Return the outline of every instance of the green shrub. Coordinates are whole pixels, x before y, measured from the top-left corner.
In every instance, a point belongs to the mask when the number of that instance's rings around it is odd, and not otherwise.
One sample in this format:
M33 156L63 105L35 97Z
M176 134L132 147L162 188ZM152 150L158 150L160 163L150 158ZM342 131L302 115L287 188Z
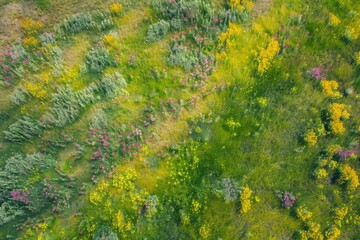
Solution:
M99 73L103 71L103 69L109 66L113 66L114 65L114 61L113 57L110 53L106 48L100 48L94 48L92 49L86 54L85 61L86 70L92 73Z
M54 104L50 111L45 114L42 119L42 124L45 128L54 127L62 127L66 125L75 121L79 117L81 109L94 102L95 102L95 91L97 90L97 86L91 85L84 89L75 93L68 84L66 86L59 89L57 93L53 94L52 101Z
M17 86L13 92L11 96L11 102L16 105L20 106L26 103L28 99L28 94L26 89L22 86Z
M147 40L150 42L155 42L160 40L164 37L165 37L168 32L170 28L170 23L166 21L162 20L158 21L160 22L150 25L150 26L147 33Z
M56 44L54 43L56 43L55 34L51 32L46 32L42 34L41 35L40 37L42 45Z
M102 127L107 125L107 118L106 114L102 109L98 109L94 115L91 120L90 127L94 129L101 129Z
M9 127L8 131L4 131L5 137L5 139L10 140L8 141L18 142L32 139L32 138L36 137L41 133L41 129L35 120L32 119L26 116L24 116Z
M114 232L112 230L109 226L105 225L101 225L96 231L94 234L93 239L94 240L118 240L117 234Z
M127 86L126 80L124 78L120 73L116 72L112 74L106 74L101 81L101 82L100 86L106 97L111 98L115 97L116 96L122 91L125 86Z
M89 30L93 28L94 23L92 19L92 17L90 13L82 13L82 12L71 16L64 20L62 22L55 30L58 34L63 35L65 35L69 33L77 33L81 32L85 30Z

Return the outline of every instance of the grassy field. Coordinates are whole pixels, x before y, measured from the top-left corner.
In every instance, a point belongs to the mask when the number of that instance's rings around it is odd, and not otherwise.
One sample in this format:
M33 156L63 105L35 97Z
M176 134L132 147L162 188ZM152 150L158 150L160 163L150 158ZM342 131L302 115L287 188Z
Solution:
M360 193L359 189L360 157L360 3L349 0L322 1L282 0L229 0L199 1L195 0L123 1L8 1L0 2L1 23L0 88L0 156L0 239L282 239L360 239Z

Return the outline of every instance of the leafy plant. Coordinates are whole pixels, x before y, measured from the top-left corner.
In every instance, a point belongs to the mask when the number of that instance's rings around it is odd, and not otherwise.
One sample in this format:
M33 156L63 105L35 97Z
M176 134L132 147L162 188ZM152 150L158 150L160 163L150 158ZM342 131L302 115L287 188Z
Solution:
M85 13L81 12L71 16L64 20L62 22L59 26L56 27L56 32L61 35L64 35L68 33L77 33L81 32L85 30L89 30L93 28L93 22L92 17L90 13Z
M76 120L80 114L80 110L84 108L91 103L95 102L95 95L94 93L97 88L94 84L92 84L82 90L75 93L68 84L66 86L59 89L57 93L54 93L52 97L52 101L54 105L42 118L42 124L45 128L53 126L58 127L62 127Z
M122 91L125 86L127 86L126 80L124 78L120 73L116 72L112 74L106 74L101 81L101 82L100 86L106 97L111 98L115 97L116 96Z
M17 86L13 92L11 96L11 102L16 105L20 106L26 103L28 98L28 94L26 89L22 86Z
M96 231L94 234L93 239L94 240L118 240L117 234L114 232L113 231L109 226L105 225L101 225Z
M150 42L155 42L160 40L164 37L165 37L168 32L170 28L170 23L166 21L162 20L158 21L160 22L150 25L150 26L147 33L147 40Z
M40 134L41 130L39 126L36 121L29 117L25 116L20 119L11 125L7 131L4 131L5 137L5 139L10 140L8 141L18 142L32 139L32 138L36 137Z
M106 114L102 109L98 109L91 120L90 127L94 129L101 129L102 127L107 125L107 118Z
M104 68L114 65L114 61L113 57L110 53L106 48L98 47L100 48L94 48L89 51L86 55L85 60L86 68L89 72L94 73L98 73L102 72Z

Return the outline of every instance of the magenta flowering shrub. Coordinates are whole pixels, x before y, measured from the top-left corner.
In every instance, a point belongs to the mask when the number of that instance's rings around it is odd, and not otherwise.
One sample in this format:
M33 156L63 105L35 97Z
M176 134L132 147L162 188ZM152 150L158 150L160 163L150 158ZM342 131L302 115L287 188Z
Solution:
M138 151L142 147L143 135L143 131L139 128L125 127L112 130L106 127L101 128L103 129L90 129L87 133L88 137L86 138L85 142L92 150L92 158L91 156L93 172L92 180L96 182L99 175L101 174L106 177L110 177L113 170L117 161L123 161L127 157L132 157L134 153Z
M165 120L169 118L176 119L180 113L181 111L182 105L180 100L173 99L169 98L171 99L160 100L159 104L154 106L155 105L146 106L143 111L143 121L142 121L145 127L148 127L155 124L159 120Z
M287 191L285 192L284 193L278 190L275 192L277 196L281 201L281 205L285 208L289 208L293 207L295 203L298 198L298 196L297 196L292 193Z
M315 79L318 80L322 80L326 79L326 77L327 69L325 69L320 66L316 66L316 67L310 69L310 77Z
M30 203L28 196L29 196L29 191L21 190L13 190L11 193L11 195L12 199L23 203L28 204Z

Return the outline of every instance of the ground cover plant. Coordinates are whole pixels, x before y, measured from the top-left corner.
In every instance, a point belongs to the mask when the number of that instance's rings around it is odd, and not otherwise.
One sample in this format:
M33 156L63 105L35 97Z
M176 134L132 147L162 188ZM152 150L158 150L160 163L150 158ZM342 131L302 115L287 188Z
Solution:
M0 131L0 239L305 239L360 239L360 41L360 3L348 0L303 1L299 0L210 0L97 1L48 0L44 1L6 1L0 5L1 46L0 61Z

